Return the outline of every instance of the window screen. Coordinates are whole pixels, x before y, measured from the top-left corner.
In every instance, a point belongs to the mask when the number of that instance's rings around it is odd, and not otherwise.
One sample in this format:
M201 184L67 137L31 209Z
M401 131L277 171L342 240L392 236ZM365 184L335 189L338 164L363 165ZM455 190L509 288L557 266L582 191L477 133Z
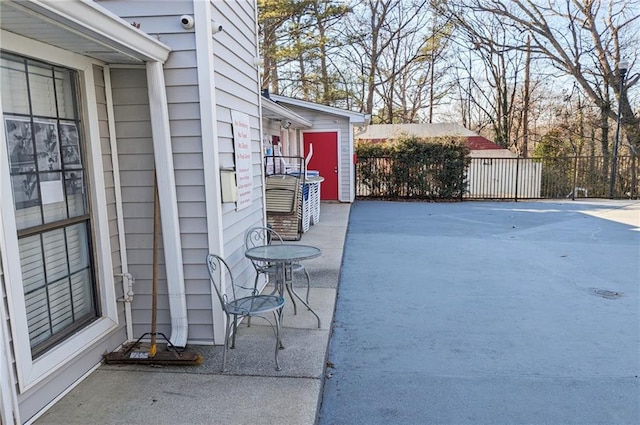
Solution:
M77 75L75 71L3 53L0 59L2 105L17 228L28 326L32 352L37 356L98 316L91 244L91 223L88 206L89 202L83 157L83 143L76 99Z

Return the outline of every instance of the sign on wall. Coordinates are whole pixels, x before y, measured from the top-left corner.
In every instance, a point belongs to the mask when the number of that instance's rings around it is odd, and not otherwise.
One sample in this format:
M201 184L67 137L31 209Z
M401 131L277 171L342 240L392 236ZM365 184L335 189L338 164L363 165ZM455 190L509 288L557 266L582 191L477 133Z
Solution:
M235 160L237 193L236 211L251 206L253 185L252 160L250 133L250 119L247 114L236 111L231 111L233 136L234 142Z

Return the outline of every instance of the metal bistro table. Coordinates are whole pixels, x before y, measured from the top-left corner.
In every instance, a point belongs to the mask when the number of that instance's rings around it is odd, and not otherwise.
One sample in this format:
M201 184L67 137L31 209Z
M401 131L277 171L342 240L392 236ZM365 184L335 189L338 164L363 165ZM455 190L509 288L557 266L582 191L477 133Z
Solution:
M312 259L320 256L322 252L319 248L312 246L296 244L274 244L254 247L245 251L245 256L251 260L271 262L276 263L279 270L280 279L276 279L276 288L280 295L283 296L285 287L290 296L295 308L295 303L294 296L311 311L311 312L317 319L319 329L322 325L319 317L308 304L305 300L298 295L293 287L292 270L292 264L298 261Z

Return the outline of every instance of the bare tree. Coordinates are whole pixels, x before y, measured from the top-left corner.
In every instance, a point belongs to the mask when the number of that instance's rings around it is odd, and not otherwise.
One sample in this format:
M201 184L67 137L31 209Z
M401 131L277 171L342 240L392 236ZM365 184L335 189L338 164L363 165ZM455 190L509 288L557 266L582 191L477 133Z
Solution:
M478 14L460 4L451 1L440 5L440 9L449 15L462 39L460 44L474 46L469 52L476 58L473 75L471 69L467 70L470 75L468 93L469 99L484 116L491 128L495 142L501 146L516 149L516 143L520 111L517 102L521 100L518 96L519 82L523 69L526 65L525 54L506 43L512 40L513 34L498 17L490 14ZM485 126L479 120L480 130ZM481 68L477 66L478 62L482 64Z
M640 77L637 72L626 79L624 87L620 90L617 65L623 57L629 58L632 68L637 61L638 29L636 24L640 17L638 0L598 0L463 0L456 3L458 7L463 6L475 14L488 14L497 18L512 32L514 38L493 41L497 49L515 49L523 51L527 48L519 34L527 33L531 38L531 50L534 55L544 58L549 64L575 80L587 97L601 109L602 119L602 147L605 154L608 148L608 121L618 119L615 109L611 107L611 90L620 104L621 121L630 144L636 149L640 144L640 119L635 115L628 96L629 89L636 85Z
M438 66L443 61L447 37L446 24L434 16L427 0L402 1L398 0L361 0L354 9L354 13L345 29L349 34L352 48L348 54L352 57L360 56L359 60L352 61L360 64L361 73L360 88L365 91L361 96L363 100L362 111L372 114L376 122L384 123L421 121L426 119L425 112L442 98L442 86L438 78L442 68Z

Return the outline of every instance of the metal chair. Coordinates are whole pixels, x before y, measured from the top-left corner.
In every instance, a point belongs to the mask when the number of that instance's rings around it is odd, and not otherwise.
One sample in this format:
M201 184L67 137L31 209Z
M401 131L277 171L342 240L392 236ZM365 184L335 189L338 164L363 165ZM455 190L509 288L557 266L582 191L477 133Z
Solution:
M273 243L284 243L282 237L274 229L267 227L253 227L248 230L245 235L245 249L249 249L258 246L267 245ZM277 266L271 263L251 260L256 272L256 276L253 287L257 288L258 279L261 274L276 273ZM310 275L304 266L299 263L293 263L291 267L293 273L299 272L303 272L306 278L307 288L305 300L307 304L309 303L310 283ZM294 314L298 314L295 302L291 297L294 309ZM295 293L295 288L287 288L288 291L292 289Z
M214 254L209 254L206 259L211 283L216 292L226 317L226 323L222 370L224 373L226 362L226 355L231 331L233 331L231 349L235 348L235 343L238 320L244 317L260 317L271 323L264 315L268 313L273 313L274 321L274 329L276 338L275 361L276 370L281 370L278 361L278 352L282 345L280 337L280 321L285 301L283 297L276 295L260 295L255 288L244 287L235 283L229 266L222 258ZM228 289L224 291L223 286Z

